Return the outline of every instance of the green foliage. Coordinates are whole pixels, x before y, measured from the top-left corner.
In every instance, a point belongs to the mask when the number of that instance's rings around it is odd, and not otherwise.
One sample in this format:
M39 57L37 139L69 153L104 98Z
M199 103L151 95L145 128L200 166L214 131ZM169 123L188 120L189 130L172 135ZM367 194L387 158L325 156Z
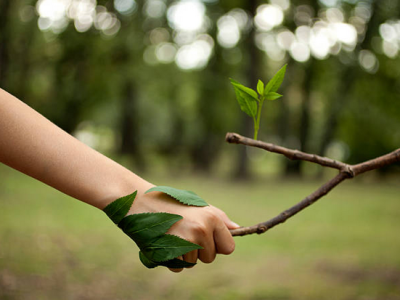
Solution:
M155 262L149 259L140 251L139 253L139 257L142 263L148 268L154 268L158 266L163 266L171 268L184 268L191 267L195 265L195 263L191 263L178 259L175 258L171 260L163 262Z
M399 235L400 187L398 179L388 177L384 180L350 181L339 187L340 191L328 194L324 204L305 210L303 215L292 219L289 225L280 225L263 237L235 238L236 250L232 257L226 258L189 273L176 276L166 274L167 269L157 274L144 275L145 267L138 267L139 259L132 263L132 256L136 248L132 241L115 230L101 213L35 181L25 175L0 164L1 181L0 238L1 244L0 273L14 278L16 285L4 284L4 278L0 290L0 299L69 299L80 287L97 286L93 299L133 299L159 299L166 300L191 299L209 299L226 300L239 299L322 300L364 299L375 295L375 299L387 299L398 300L400 271L400 240ZM205 199L213 196L218 207L222 207L240 224L252 224L265 218L266 212L277 213L292 205L299 195L306 195L315 188L316 182L289 180L257 180L249 184L230 184L224 178L191 176L173 176L158 174L156 180L173 187L198 186L204 189L200 194ZM73 266L67 265L64 257L67 252L73 259ZM368 274L349 281L349 272L353 274ZM93 247L84 247L76 241L86 241ZM112 280L112 284L100 284L105 278ZM60 276L60 270L67 270L69 276ZM277 290L286 292L285 296L273 294ZM280 157L272 156L271 160L279 161ZM332 276L327 271L339 272ZM238 287L245 279L246 285ZM231 294L239 289L241 294ZM256 205L248 207L250 201ZM260 270L269 270L261 274Z
M259 79L257 86L257 92L261 95L265 94L264 93L264 83L260 80Z
M284 65L274 76L268 83L264 91L264 96L271 92L275 92L278 90L282 83L286 72L286 69L287 65Z
M232 84L234 87L237 99L240 106L241 110L254 119L255 119L257 112L257 105L258 97L254 90L251 89L244 86L232 79L230 79Z
M135 192L129 195L120 198L114 201L105 207L103 210L107 215L115 224L119 224L121 221L129 211L129 210L132 205L137 193L137 191L135 191Z
M266 100L275 100L281 97L282 97L282 95L278 93L274 92L269 92L265 97Z
M130 215L124 218L118 225L125 233L139 244L146 241L146 240L156 238L166 232L173 224L182 219L182 216L173 214L165 213L142 213L138 214Z
M162 192L172 197L182 203L187 205L198 206L208 206L208 204L200 197L193 192L174 188L165 186L158 186L152 188L145 192L147 193L157 191Z
M254 139L257 140L258 133L261 115L262 107L264 100L275 100L283 96L276 92L282 84L286 71L287 65L284 65L265 86L261 80L258 81L257 88L258 95L253 89L246 87L238 82L230 78L230 80L234 88L237 100L240 106L241 110L253 118L254 124Z
M150 241L146 246L141 249L141 252L149 259L153 261L160 262L167 261L187 253L193 250L203 249L202 247L174 235L164 234L158 238Z
M182 219L180 215L165 213L143 213L126 216L130 209L136 196L137 190L133 194L118 199L111 203L103 210L114 223L137 244L140 249L139 253L139 257L142 263L148 268L153 268L159 266L163 266L171 268L181 268L194 266L194 264L175 258L194 250L202 249L202 247L174 235L166 234L172 225ZM194 193L190 191L186 191L164 186L151 188L146 193L157 191L165 193L182 203L187 205L198 206L206 206L208 205L204 200Z

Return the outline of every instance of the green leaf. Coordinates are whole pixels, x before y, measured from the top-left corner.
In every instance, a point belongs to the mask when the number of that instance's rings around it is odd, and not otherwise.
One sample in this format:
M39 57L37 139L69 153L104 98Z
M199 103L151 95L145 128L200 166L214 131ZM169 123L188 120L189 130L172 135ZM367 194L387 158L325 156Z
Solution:
M264 83L260 80L259 79L257 86L257 91L259 94L260 95L264 95Z
M174 214L164 213L143 213L139 214L130 215L122 219L122 221L118 225L123 231L126 234L130 237L139 245L144 243L149 240L152 240L166 233L172 225L183 218L182 216Z
M144 265L148 268L154 268L158 266L159 264L155 262L154 262L149 259L140 251L139 252L139 256L140 260L143 264Z
M158 263L161 265L170 268L185 268L192 267L196 265L196 263L193 263L187 262L176 258L165 262Z
M103 209L103 210L112 221L116 224L118 224L126 215L129 211L132 205L137 193L137 191L135 191L135 192L129 195L120 198L112 202Z
M143 253L149 260L157 262L164 262L170 260L194 250L201 249L203 248L196 244L192 243L177 236L166 234L155 240L149 242L145 247L141 248L141 250Z
M156 186L146 191L146 194L150 192L157 191L165 193L174 198L180 202L187 205L198 206L208 206L208 204L200 197L194 193L190 191L176 189L171 187L163 186Z
M164 266L170 268L185 268L194 266L197 263L192 263L188 262L175 258L174 259L163 262L155 262L149 259L140 251L139 253L139 257L142 263L148 268L154 268L158 266Z
M247 94L253 98L257 101L258 101L258 96L256 92L252 89L245 86L234 80L230 78L231 84L236 88Z
M245 93L237 89L235 90L236 94L237 100L239 103L241 110L251 117L254 118L256 117L257 111L257 102L252 97Z
M274 92L272 92L268 93L265 97L265 99L270 100L275 100L281 97L282 97L282 95L278 93Z
M274 76L268 83L264 90L264 96L268 95L271 92L276 92L279 88L283 81L286 71L286 69L287 65L285 64Z
M256 92L253 90L242 85L238 82L232 79L230 79L235 91L236 97L242 111L249 115L250 117L255 118L255 117L257 113L257 103L259 100Z
M235 87L235 92L237 100L240 106L241 110L254 119L257 113L257 102L250 96L239 89Z
M141 261L146 267L151 268L158 266L165 266L171 268L181 268L194 266L195 264L186 262L176 258L182 255L197 249L202 249L202 247L177 236L166 234L170 227L183 218L179 215L166 213L143 213L126 216L136 196L137 192L132 194L118 199L108 205L104 210L111 220L115 223L131 238L136 242L140 249L139 256ZM176 189L169 187L162 186L153 188L145 192L159 191L167 194L181 202L188 205L201 206L207 206L208 204L194 192Z

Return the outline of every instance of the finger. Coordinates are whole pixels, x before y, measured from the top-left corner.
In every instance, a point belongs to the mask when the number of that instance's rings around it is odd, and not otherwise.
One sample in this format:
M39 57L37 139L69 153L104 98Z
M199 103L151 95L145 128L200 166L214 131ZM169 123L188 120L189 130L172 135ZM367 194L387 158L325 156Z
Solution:
M227 255L232 253L234 251L235 247L235 243L233 238L230 232L226 226L222 222L216 226L214 233L214 240L217 254L218 253Z
M235 229L241 227L241 226L230 220L228 216L227 216L225 212L218 208L213 206L213 208L217 214L222 220L229 229Z
M194 263L196 263L198 258L198 250L194 250L184 255L183 256L183 260L187 262ZM187 268L192 268L193 266L189 267Z
M181 272L183 269L184 268L169 268L170 271L177 273ZM178 259L182 260L183 259L182 256L177 257Z
M198 257L202 262L206 263L210 263L214 261L216 256L215 246L212 232L208 237L205 237L200 245L204 248L199 250L198 251Z

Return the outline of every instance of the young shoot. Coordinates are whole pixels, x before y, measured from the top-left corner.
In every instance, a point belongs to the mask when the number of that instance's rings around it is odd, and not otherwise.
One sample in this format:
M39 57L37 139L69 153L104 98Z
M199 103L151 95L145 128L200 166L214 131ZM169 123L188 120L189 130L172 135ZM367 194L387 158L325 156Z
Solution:
M230 80L234 88L237 100L240 106L241 110L253 118L254 124L254 139L257 140L260 124L261 112L263 104L265 100L275 100L283 96L277 93L277 92L283 81L285 74L287 65L284 65L265 86L263 82L259 79L257 86L257 92L252 89L247 87L232 79Z

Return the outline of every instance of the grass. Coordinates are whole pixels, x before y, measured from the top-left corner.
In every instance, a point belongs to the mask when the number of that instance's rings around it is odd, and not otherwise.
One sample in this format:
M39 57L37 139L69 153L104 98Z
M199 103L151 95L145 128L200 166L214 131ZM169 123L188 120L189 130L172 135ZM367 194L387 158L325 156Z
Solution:
M36 181L0 165L0 299L228 299L327 299L331 300L360 299L400 299L400 188L398 184L358 180L343 183L325 198L287 222L260 236L236 237L236 251L230 256L221 256L211 265L198 264L195 268L176 274L162 268L151 270L144 268L139 262L136 245L112 224L102 212L70 198ZM146 178L155 183L193 190L215 205L226 211L234 221L242 225L251 225L272 217L301 199L319 186L317 181L282 181L269 179L257 180L247 183L235 183L221 179L187 176L183 178L152 175Z

